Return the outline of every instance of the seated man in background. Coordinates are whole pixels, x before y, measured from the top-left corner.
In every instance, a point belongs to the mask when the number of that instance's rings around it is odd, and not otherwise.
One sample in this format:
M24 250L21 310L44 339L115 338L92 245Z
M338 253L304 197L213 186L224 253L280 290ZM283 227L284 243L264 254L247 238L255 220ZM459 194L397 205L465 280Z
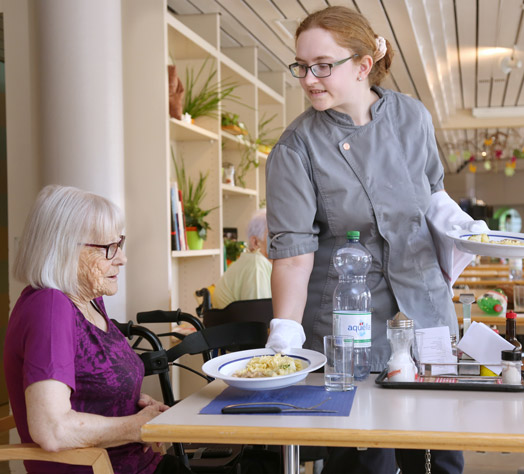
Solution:
M242 253L238 259L232 263L218 282L212 296L212 307L218 309L224 308L234 301L242 300L271 298L271 284L270 284L272 264L267 258L267 234L266 209L255 211L248 225L248 251Z

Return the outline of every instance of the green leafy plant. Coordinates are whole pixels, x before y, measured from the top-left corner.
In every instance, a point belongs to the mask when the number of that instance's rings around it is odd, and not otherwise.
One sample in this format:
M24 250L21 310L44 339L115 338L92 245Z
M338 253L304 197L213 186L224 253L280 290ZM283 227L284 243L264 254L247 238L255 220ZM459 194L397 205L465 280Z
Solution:
M207 116L216 117L218 108L221 101L227 98L239 102L239 97L232 94L238 85L234 82L215 82L217 71L213 67L211 62L207 68L209 57L202 64L196 75L193 68L186 69L186 76L184 102L184 113L189 113L193 119L202 116ZM202 86L197 90L197 84L206 69L207 76Z
M206 241L207 235L207 231L211 229L210 224L204 219L217 207L207 210L201 209L201 203L205 196L205 184L208 177L209 173L203 174L200 170L198 181L195 183L186 173L183 159L181 159L181 165L178 164L174 154L173 149L171 149L172 160L174 165L179 189L181 190L184 209L184 214L186 227L196 227L198 235Z
M232 262L237 260L241 253L245 250L246 246L245 242L236 240L224 239L224 243L226 254L226 259Z
M236 179L242 187L246 186L245 181L245 177L250 168L257 168L259 164L256 153L260 146L265 146L272 147L277 142L277 138L270 138L276 131L280 130L280 126L268 130L268 125L274 120L277 114L274 115L266 119L264 114L259 123L257 137L253 137L248 131L247 137L244 141L245 147L242 153L240 161L236 171Z
M270 147L274 146L278 140L278 138L275 138L275 133L281 131L281 127L275 127L268 129L268 127L272 121L276 118L277 114L275 114L270 117L266 119L264 114L261 118L259 123L258 130L258 135L255 141L257 145L269 146Z
M238 114L234 114L229 112L223 112L221 116L221 124L222 128L226 128L233 133L238 134L246 134L248 133L244 123L240 121Z
M239 115L228 112L223 112L221 116L221 125L224 126L233 125L240 126Z

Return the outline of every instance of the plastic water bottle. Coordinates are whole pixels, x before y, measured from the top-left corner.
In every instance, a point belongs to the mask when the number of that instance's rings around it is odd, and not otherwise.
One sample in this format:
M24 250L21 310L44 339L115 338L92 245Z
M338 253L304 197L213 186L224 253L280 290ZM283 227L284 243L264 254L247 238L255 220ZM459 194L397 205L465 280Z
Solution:
M360 237L360 231L348 231L347 236L347 243L337 251L334 257L334 266L339 275L339 282L335 290L333 298L333 335L352 335L354 339L354 379L363 380L369 375L371 366L371 294L366 282L366 276L371 266L372 259L371 255L359 241Z

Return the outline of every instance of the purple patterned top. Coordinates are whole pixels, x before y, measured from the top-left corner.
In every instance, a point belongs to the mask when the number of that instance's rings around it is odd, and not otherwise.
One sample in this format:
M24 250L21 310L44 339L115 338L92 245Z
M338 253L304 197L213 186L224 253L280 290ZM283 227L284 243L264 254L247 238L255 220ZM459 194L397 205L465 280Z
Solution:
M23 442L33 442L28 431L24 392L34 382L52 379L62 382L72 388L71 399L72 409L79 412L92 413L110 417L116 417L136 414L140 409L137 405L145 369L140 359L130 347L125 338L107 316L102 298L96 300L108 324L108 331L104 332L88 321L65 294L57 290L26 287L17 301L10 318L5 341L4 358L5 375L10 399L18 431ZM108 449L115 474L152 474L161 458L159 454L149 450L143 454L143 445L138 442ZM81 474L93 472L90 467L44 462L26 461L25 466L29 473L48 474Z

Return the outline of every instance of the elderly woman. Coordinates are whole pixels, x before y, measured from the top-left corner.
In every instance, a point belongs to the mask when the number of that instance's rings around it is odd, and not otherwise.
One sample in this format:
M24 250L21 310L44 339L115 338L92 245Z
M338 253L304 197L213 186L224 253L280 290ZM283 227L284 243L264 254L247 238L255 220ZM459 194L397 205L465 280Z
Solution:
M73 187L46 186L40 193L27 221L14 264L14 276L28 285L21 294L13 310L7 330L4 355L6 380L13 412L22 442L35 442L48 451L94 446L106 447L116 474L179 472L175 458L162 456L141 443L140 427L169 407L140 392L144 371L142 362L107 315L102 297L114 295L118 288L118 274L126 259L123 249L125 237L122 233L124 222L122 213L113 203L99 196ZM25 465L29 473L78 473L91 472L91 468L45 462L27 461Z
M242 253L238 259L234 262L230 266L218 282L212 296L212 308L222 309L234 301L256 299L271 298L271 278L272 266L271 262L267 257L267 232L266 209L260 209L253 214L248 225L248 252Z

